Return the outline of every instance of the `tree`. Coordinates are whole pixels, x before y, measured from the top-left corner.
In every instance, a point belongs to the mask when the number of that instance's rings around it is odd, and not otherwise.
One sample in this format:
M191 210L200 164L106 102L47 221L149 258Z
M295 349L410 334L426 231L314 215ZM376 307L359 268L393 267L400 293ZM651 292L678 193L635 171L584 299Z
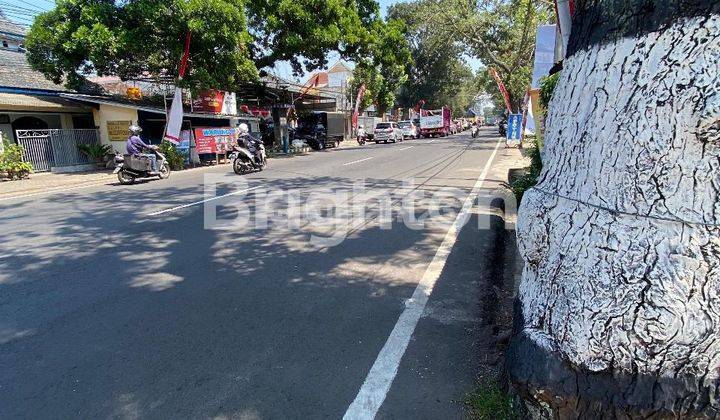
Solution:
M518 218L518 240L525 267L518 297L515 334L508 352L508 370L513 383L530 404L543 405L551 418L711 418L720 414L720 299L720 131L718 127L718 90L720 51L720 4L712 0L689 2L674 0L665 2L592 0L578 2L567 58L550 103L543 155L543 169L537 188L527 191Z
M378 45L378 31L392 31L379 20L379 5L373 0L133 0L122 2L111 0L58 0L54 10L39 15L29 32L26 45L30 64L55 82L67 81L71 86L78 86L87 74L117 75L126 80L142 76L175 77L188 30L192 32L190 51L190 69L181 86L236 90L241 84L258 79L258 71L284 60L289 61L297 74L327 65L327 53L337 50L343 58L354 59L367 54L372 45Z
M470 105L478 89L477 82L470 67L461 60L462 48L429 28L434 22L422 20L424 1L412 3L399 3L391 7L388 13L389 17L404 21L408 29L406 37L410 46L412 60L407 67L408 80L402 87L398 96L398 104L404 107L412 107L422 100L426 101L428 108L439 108L445 105L450 106L456 116L464 113Z
M252 0L247 2L250 29L249 33L252 38L251 55L259 68L272 66L275 62L284 60L290 62L296 74L317 69L327 65L327 54L331 51L338 51L343 58L354 58L363 47L372 42L372 27L379 19L379 5L373 0L352 1L340 0Z
M403 23L397 20L391 19L386 22L378 21L373 23L372 40L367 47L360 49L349 92L355 97L361 85L365 84L366 90L361 109L365 109L370 103L374 104L379 115L383 115L394 103L399 87L407 80L406 67L407 63L411 62L411 57L405 36L405 27Z
M121 3L110 0L58 0L54 9L37 17L28 34L26 44L30 64L56 83L66 82L72 87L78 87L86 74L117 75L124 79L142 76L176 77L179 61L183 52L186 33L192 31L190 66L182 85L194 87L234 89L244 82L257 79L257 70L250 58L248 45L251 41L246 30L246 21L241 0L139 0Z
M452 42L465 53L481 60L486 66L495 68L506 86L510 95L511 104L516 108L520 108L531 80L534 49L535 31L538 25L551 22L554 17L552 2L541 0L420 0L419 21L426 22L431 35L445 40L446 45ZM493 96L497 108L505 108L504 101L493 79L484 71L479 74L480 86Z

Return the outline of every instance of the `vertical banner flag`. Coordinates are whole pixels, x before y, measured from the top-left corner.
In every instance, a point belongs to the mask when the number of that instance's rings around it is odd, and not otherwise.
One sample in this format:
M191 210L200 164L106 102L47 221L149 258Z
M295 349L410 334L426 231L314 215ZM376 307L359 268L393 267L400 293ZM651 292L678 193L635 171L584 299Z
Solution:
M180 88L176 86L173 100L167 120L167 124L164 139L169 141L178 146L180 139L180 134L183 116L182 99L182 92Z
M184 112L182 106L182 90L178 87L176 87L173 99L169 113L167 116L167 123L165 131L164 139L169 141L177 146L180 141L180 134ZM192 33L188 32L185 42L185 46L179 70L179 77L181 80L186 72L189 53L189 47Z
M555 8L559 31L562 37L563 57L567 54L567 49L572 27L572 16L574 15L575 9L574 0L555 0Z
M496 81L498 87L504 98L507 109L509 113L512 113L512 107L511 107L509 94L505 86L496 70L494 68L490 68L490 72L492 76Z
M358 125L359 113L359 105L363 98L366 89L365 84L362 84L359 89L358 92L356 100L353 114L352 119L352 123L353 129L357 129Z

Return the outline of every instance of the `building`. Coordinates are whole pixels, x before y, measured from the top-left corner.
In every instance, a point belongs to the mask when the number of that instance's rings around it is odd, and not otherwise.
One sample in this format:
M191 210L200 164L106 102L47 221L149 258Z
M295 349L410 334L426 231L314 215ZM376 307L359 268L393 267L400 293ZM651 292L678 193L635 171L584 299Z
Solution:
M26 29L23 27L14 23L7 19L0 9L0 49L15 51L24 51L24 41L26 33Z

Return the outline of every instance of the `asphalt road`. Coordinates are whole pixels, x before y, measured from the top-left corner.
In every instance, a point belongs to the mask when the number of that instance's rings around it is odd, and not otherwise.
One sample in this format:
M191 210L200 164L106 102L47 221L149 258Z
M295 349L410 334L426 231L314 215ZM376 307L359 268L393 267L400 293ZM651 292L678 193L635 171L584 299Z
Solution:
M476 141L465 136L343 148L290 159L272 159L267 170L242 177L232 174L229 165L173 174L170 179L129 186L99 186L0 202L0 418L342 418L362 389L381 399L377 418L460 418L460 398L472 385L476 340L470 332L477 321L477 290L492 273L492 261L484 258L496 238L469 223L447 244L448 232L499 141L487 129ZM438 257L442 259L435 288L416 326L397 323L417 301L412 295L432 270ZM389 337L405 332L413 335L398 367L378 355L398 353ZM372 371L393 384L385 391L368 376ZM430 213L422 224L411 217ZM449 256L437 251L448 245ZM361 409L359 417L375 414Z

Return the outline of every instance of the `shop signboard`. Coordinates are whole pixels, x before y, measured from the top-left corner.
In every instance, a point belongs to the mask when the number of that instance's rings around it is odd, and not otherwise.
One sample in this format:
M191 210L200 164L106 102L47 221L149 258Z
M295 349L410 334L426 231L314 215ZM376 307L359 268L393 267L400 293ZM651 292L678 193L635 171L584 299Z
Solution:
M197 96L192 99L193 111L198 112L204 112L227 115L237 115L236 93L234 93L215 90L204 90L199 92Z
M128 129L132 123L131 121L107 121L106 124L107 125L108 139L111 141L126 141L129 133Z
M236 130L229 127L220 128L208 127L202 128L195 128L194 132L195 136L196 150L197 154L220 153L225 153L235 141L236 137Z

